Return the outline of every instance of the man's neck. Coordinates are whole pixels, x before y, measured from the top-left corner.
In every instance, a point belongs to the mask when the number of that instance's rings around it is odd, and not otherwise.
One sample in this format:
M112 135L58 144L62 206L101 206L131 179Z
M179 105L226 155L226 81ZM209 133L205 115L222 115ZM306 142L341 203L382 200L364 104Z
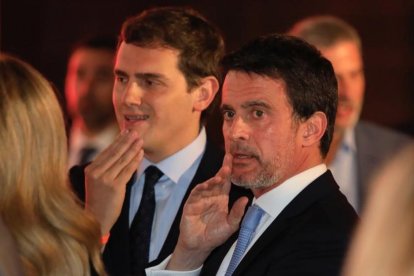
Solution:
M158 148L152 149L144 148L145 155L145 159L146 158L153 163L158 163L166 159L187 147L191 144L195 142L194 141L198 139L202 129L204 128L200 124L196 130L195 128L192 134L188 135L187 139L177 139L176 143L173 143L173 141L169 142L169 146L162 150ZM206 135L204 129L204 134L202 135Z
M293 177L319 165L325 163L320 153L319 148L314 148L312 153L303 155L303 157L297 159L296 165L292 165L291 169L286 172L284 176L277 180L277 182L270 186L262 188L256 189L252 189L253 194L257 198L285 182L289 179Z

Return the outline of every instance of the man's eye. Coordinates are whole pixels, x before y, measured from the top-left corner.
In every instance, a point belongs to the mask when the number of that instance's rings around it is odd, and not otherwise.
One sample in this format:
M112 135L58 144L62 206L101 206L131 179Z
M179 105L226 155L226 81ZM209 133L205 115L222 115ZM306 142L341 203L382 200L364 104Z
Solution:
M254 109L253 114L255 118L259 118L263 116L264 114L265 113L261 110L255 110Z
M229 120L234 117L235 114L234 111L228 110L224 110L222 113L224 121L225 120Z
M116 76L115 78L117 82L124 83L128 82L127 81L127 78L123 76Z
M151 79L147 79L145 80L144 81L145 85L148 86L153 86L154 85L154 81L150 80Z
M140 83L141 87L150 88L154 88L154 89L163 84L162 83L162 82L156 79L150 78L144 78L140 80Z

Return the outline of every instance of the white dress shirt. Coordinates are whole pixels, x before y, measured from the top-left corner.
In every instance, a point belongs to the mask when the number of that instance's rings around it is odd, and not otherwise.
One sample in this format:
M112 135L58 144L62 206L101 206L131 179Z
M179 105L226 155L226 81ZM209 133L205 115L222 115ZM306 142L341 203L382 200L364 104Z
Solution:
M137 211L141 200L145 178L143 174L146 168L151 165L154 165L163 172L163 175L154 187L155 193L156 206L151 234L150 251L149 261L156 259L160 252L169 232L185 194L200 164L206 145L206 132L203 127L197 138L190 144L176 153L158 163L154 164L144 158L137 172L137 176L135 184L131 188L130 200L129 221L130 226Z
M317 178L327 171L327 168L325 164L321 164L300 173L290 178L278 186L258 198L253 200L253 204L255 204L265 211L254 234L251 242L245 252L245 255L263 233L291 201L306 187ZM197 276L201 271L202 267L192 271L187 271L183 272L179 271L169 271L165 269L171 256L170 256L157 266L145 269L148 276L149 275L155 276L168 275ZM223 260L216 275L224 275L230 262L233 253L237 242L236 240Z
M346 196L349 202L354 208L358 213L359 209L359 197L357 183L357 151L354 132L354 129L347 129L345 133L344 138L336 154L334 159L328 168L332 171L334 178L338 184L342 193Z

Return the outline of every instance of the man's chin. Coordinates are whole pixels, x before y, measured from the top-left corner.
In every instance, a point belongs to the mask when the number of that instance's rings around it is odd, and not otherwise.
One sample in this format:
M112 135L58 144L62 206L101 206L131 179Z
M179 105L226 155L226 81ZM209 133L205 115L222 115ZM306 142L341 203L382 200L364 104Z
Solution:
M233 170L231 177L231 182L236 185L242 187L249 188L251 187L251 183L254 182L254 176L250 177L248 177L248 174L244 173L242 174L236 173L235 174Z
M263 179L259 177L252 177L252 178L232 176L231 178L231 182L237 186L248 189L261 189L266 188L273 185L273 180L271 180L263 181Z

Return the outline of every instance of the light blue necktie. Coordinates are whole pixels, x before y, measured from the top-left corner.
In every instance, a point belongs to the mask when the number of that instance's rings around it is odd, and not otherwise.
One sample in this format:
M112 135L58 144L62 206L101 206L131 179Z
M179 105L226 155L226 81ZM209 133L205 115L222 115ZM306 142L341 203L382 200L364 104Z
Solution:
M243 220L241 224L240 232L239 233L237 243L230 262L226 272L225 276L231 276L241 260L242 257L249 244L253 237L256 228L264 212L261 208L255 205L249 207Z

